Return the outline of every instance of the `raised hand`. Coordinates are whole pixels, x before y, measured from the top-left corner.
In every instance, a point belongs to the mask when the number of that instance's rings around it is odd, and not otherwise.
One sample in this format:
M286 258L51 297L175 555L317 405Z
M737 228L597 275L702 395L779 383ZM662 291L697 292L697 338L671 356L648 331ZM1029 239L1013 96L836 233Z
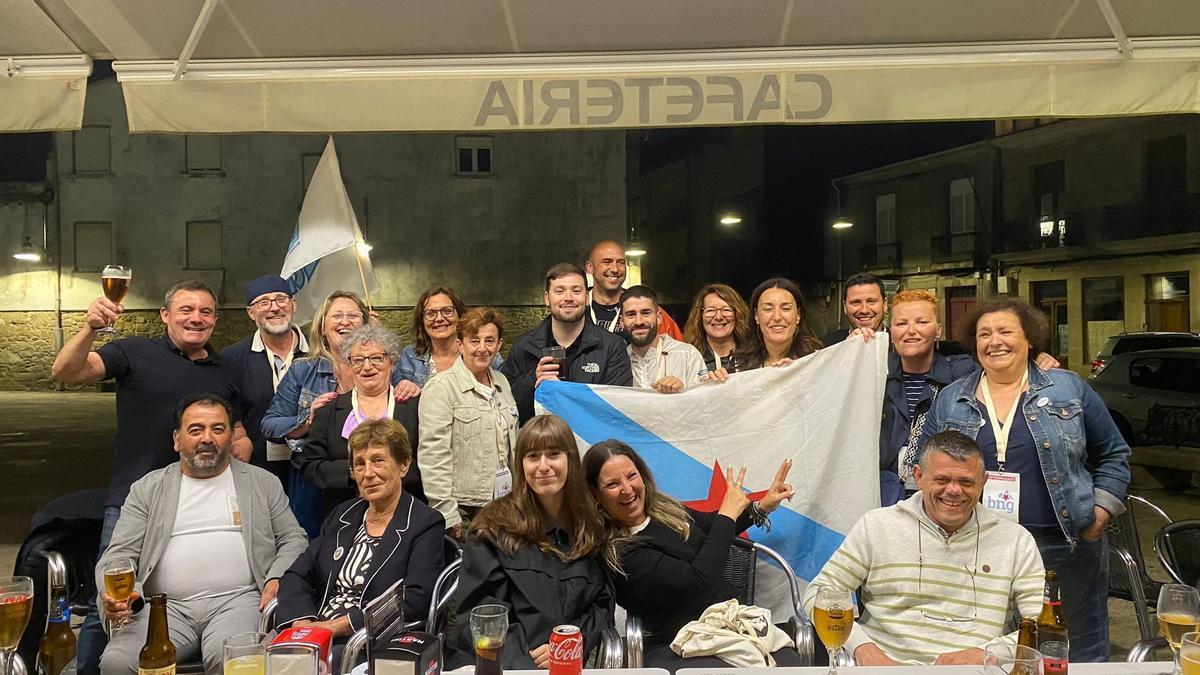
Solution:
M726 470L726 491L721 505L718 511L719 515L724 515L735 521L749 505L749 501L743 487L747 467L743 466L738 473L735 480L733 467Z
M789 459L782 462L767 493L760 502L760 506L765 512L769 513L779 506L784 499L790 500L794 495L794 491L792 487L786 480L792 466L792 461Z

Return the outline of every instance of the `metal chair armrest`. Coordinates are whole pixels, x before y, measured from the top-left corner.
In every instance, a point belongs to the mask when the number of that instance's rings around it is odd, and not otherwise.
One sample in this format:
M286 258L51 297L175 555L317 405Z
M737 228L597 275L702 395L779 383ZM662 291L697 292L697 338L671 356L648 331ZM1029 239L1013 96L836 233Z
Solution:
M768 558L782 568L788 580L792 604L793 618L796 623L796 629L793 638L803 666L811 666L815 657L815 649L816 641L815 630L803 608L802 597L794 570L783 556L769 547L755 542L754 547L759 554Z
M626 619L625 636L625 668L641 668L643 664L644 646L642 622L640 618L629 614Z
M262 611L260 619L260 632L265 633L269 633L273 631L275 627L275 618L278 606L278 598L273 598Z
M349 675L357 663L359 657L365 650L368 637L367 630L363 628L354 633L347 642L344 649L338 672L344 675Z
M450 562L437 578L432 590L430 609L425 622L425 631L432 634L438 633L438 619L453 598L459 583L459 571L462 565L461 557Z
M614 627L607 627L602 632L598 667L605 669L619 669L624 667L625 651L624 642Z
M1148 602L1141 582L1138 564L1129 551L1118 549L1111 549L1111 552L1119 558L1124 569L1138 621L1140 636L1143 641L1153 639L1157 633L1154 626L1150 624L1148 613L1149 609Z
M1148 640L1142 640L1137 642L1131 647L1127 656L1127 662L1132 663L1140 663L1145 661L1153 650L1167 647L1168 645L1164 638L1158 637Z

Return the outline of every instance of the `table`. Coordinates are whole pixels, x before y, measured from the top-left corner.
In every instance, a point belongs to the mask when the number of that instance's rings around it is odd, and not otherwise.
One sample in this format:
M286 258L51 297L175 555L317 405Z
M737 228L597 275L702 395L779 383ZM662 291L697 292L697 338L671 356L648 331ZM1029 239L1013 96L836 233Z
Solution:
M1117 662L1106 663L1070 664L1069 675L1170 675L1174 665L1169 662L1155 662L1135 664ZM839 667L839 674L852 675L915 675L928 673L934 675L981 675L982 666L927 666L857 667ZM746 668L709 669L705 668L685 668L677 670L677 675L764 675L764 669ZM770 675L825 675L827 668L823 667L790 667L769 669ZM585 671L585 675L590 672L623 673L636 671Z

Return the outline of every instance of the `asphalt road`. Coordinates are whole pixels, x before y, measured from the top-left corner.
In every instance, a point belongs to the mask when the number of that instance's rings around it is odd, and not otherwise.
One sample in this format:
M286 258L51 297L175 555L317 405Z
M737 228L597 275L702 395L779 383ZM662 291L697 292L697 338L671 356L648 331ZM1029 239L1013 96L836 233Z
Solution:
M0 392L0 559L0 569L11 569L17 548L25 536L31 516L44 504L54 498L77 490L107 486L115 426L115 395L102 393ZM1200 518L1200 490L1170 491L1160 489L1136 488L1131 492L1147 498L1165 510L1173 520ZM1114 659L1121 659L1130 645L1138 639L1137 624L1130 603L1110 599L1111 635ZM1140 509L1137 515L1144 552L1149 559L1147 567L1152 577L1166 581L1166 576L1153 559L1153 535L1163 523Z

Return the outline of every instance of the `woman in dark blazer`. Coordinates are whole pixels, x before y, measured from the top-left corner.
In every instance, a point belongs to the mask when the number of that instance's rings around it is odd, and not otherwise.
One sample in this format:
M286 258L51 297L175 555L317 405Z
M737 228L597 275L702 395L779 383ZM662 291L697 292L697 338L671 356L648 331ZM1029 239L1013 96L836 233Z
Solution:
M426 618L434 582L445 565L443 541L444 519L439 513L415 499L402 488L403 477L412 463L410 444L403 426L391 419L369 420L358 426L349 438L350 470L362 496L339 505L324 523L320 534L281 578L276 615L277 627L314 625L332 630L336 637L346 637L364 626L362 608L402 578L405 590L404 609L406 621Z
M400 340L387 329L373 325L367 325L353 331L341 341L339 347L353 371L354 387L314 413L308 437L298 459L299 468L305 480L323 491L326 517L341 503L356 496L355 487L348 466L347 438L361 422L371 419L392 418L405 427L414 453L418 443L418 398L396 403L391 384L393 365L400 352ZM404 490L419 501L426 502L415 457L404 479Z

